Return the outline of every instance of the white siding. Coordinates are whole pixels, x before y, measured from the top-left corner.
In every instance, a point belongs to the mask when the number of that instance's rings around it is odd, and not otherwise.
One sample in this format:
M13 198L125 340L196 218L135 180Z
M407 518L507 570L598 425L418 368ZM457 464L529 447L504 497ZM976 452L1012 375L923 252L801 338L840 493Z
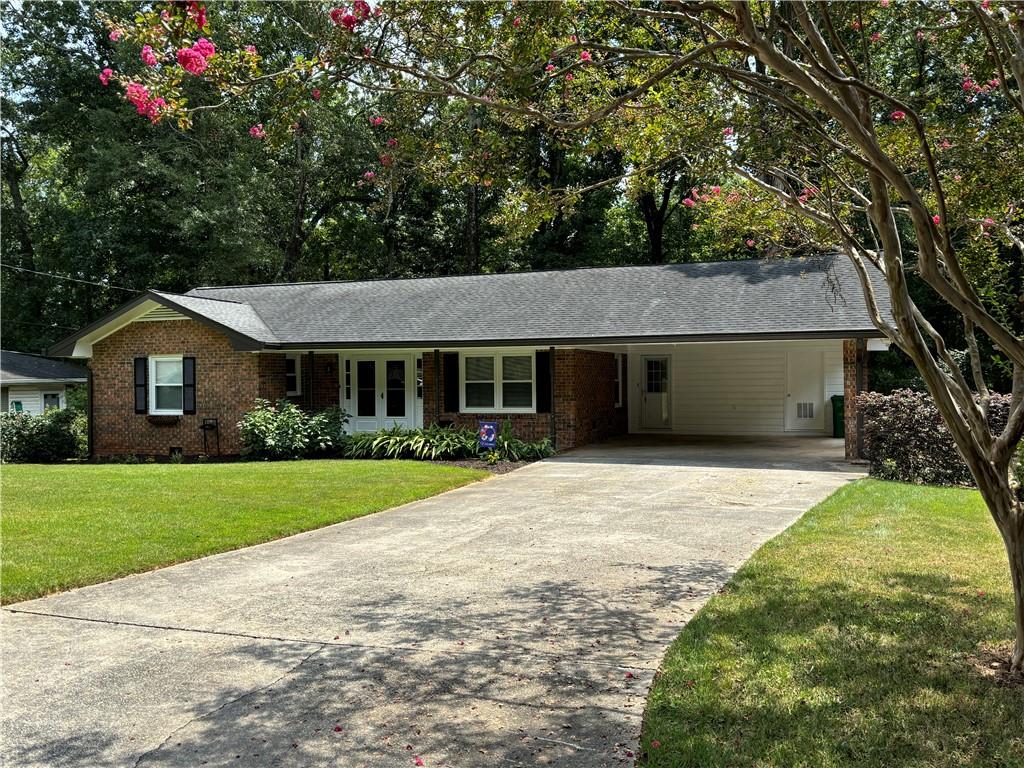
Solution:
M630 431L640 432L640 408L642 385L642 357L652 355L671 355L672 432L681 434L704 435L743 435L780 434L785 431L785 416L787 351L794 349L819 350L823 353L823 380L821 384L825 408L825 434L831 434L831 395L843 393L842 360L842 342L838 340L808 341L753 342L635 346L629 347Z
M9 410L13 410L13 404L16 400L22 403L22 412L36 415L42 412L43 406L43 393L60 393L60 408L66 407L65 384L53 384L51 385L40 385L12 386L8 388L7 404Z

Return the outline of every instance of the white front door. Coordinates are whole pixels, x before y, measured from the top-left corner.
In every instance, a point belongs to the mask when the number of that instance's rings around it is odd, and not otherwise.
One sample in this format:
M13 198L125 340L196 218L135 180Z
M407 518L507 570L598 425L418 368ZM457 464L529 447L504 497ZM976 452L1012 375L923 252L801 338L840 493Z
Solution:
M375 431L397 425L411 427L414 421L413 396L414 373L411 357L404 355L384 355L369 357L353 357L351 363L353 377L352 428L355 432Z
M670 378L670 356L643 356L642 361L642 380L641 384L642 396L641 425L643 429L667 429L671 427Z
M787 354L787 378L785 408L785 431L824 431L824 398L823 355L821 351L805 351L789 350Z

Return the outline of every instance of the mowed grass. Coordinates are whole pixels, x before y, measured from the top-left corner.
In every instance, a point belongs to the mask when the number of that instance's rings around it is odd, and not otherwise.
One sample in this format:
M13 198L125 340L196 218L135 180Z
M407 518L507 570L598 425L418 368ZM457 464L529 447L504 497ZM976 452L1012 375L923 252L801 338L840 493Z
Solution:
M5 604L262 542L340 522L432 495L487 476L486 472L420 462L394 461L298 461L273 463L98 465L9 465L2 467L0 593Z
M1024 687L997 686L980 671L974 658L982 647L1000 646L1008 653L1012 630L1011 595L1005 550L977 492L929 488L865 480L843 488L754 555L722 593L711 600L688 625L670 649L649 697L642 738L645 767L782 766L920 768L1024 766Z

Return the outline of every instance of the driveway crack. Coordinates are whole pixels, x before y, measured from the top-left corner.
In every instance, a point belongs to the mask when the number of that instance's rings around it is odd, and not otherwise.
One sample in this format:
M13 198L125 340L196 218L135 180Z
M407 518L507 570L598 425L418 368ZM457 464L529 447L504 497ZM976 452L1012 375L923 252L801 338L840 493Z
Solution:
M146 758L164 748L176 735L195 723L218 713L228 707L258 693L270 689L297 671L311 659L327 647L325 643L320 645L304 656L275 679L263 685L227 700L213 709L192 718L174 729L155 747L140 754L133 764L132 768L138 768Z

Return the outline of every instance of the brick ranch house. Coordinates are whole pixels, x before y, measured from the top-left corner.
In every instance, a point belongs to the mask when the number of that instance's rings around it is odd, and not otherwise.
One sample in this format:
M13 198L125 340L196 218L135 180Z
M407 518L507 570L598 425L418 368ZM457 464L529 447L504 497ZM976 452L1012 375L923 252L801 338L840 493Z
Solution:
M878 344L853 267L842 256L811 259L758 260L426 278L197 288L183 295L152 290L55 345L50 354L88 360L91 392L91 450L93 455L239 454L238 421L257 399L288 398L310 411L339 405L351 414L351 431L371 431L397 424L413 427L435 423L476 427L479 420L509 421L516 436L533 441L548 436L560 450L623 434L741 435L832 434L830 395L845 394L847 403L866 386L868 344ZM857 413L846 408L847 456L857 457Z

